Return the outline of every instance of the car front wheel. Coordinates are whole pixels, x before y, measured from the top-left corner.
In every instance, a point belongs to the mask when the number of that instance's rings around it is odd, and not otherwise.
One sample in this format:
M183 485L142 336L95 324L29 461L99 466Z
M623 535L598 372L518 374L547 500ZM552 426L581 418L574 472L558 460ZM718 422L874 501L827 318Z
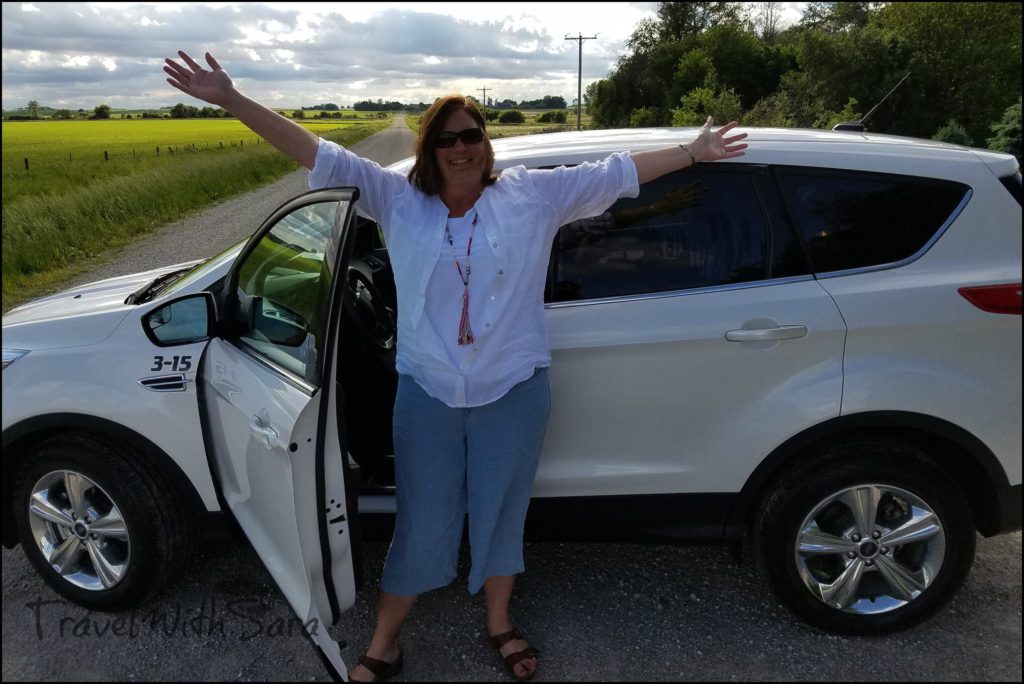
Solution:
M52 588L70 600L93 609L116 610L132 606L176 574L192 548L187 516L167 480L136 452L82 434L56 437L39 444L22 462L14 487L18 532L23 549L39 573Z
M752 529L760 563L782 601L800 617L829 631L853 634L870 634L908 627L934 613L951 598L967 576L975 553L975 534L971 509L960 489L919 450L908 444L880 438L840 442L820 449L809 463L783 477L767 498Z

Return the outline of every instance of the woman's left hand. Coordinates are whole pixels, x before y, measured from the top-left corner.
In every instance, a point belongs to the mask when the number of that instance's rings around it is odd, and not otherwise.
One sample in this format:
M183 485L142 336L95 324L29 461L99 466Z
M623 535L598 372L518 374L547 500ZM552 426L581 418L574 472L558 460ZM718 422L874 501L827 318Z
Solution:
M713 161L720 159L738 157L744 154L743 150L749 146L745 143L735 144L747 137L746 133L727 137L724 135L738 125L738 121L732 121L715 131L712 130L713 120L710 115L692 144L693 153L698 162Z

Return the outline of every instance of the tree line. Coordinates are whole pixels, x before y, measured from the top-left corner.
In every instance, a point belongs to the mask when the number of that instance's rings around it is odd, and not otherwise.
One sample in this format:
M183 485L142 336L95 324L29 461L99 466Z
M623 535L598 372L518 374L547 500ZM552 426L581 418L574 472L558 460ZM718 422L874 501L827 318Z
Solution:
M1011 139L1016 128L1016 154L1020 157L1021 85L1021 3L880 2L809 2L799 23L780 29L781 3L763 2L745 10L745 3L729 2L659 2L656 18L640 21L626 44L628 49L605 79L590 83L583 102L597 127L686 126L702 124L710 113L720 123L735 119L748 126L830 128L840 121L859 120L909 74L906 80L864 124L872 131L926 138L937 136L959 143L984 147L988 139Z

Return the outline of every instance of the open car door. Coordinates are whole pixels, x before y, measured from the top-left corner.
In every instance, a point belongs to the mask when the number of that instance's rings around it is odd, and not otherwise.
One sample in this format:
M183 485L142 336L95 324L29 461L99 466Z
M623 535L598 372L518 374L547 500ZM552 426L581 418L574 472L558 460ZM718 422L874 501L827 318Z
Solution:
M348 677L339 646L326 631L355 600L353 541L350 529L355 511L356 495L346 496L345 477L348 466L345 433L335 377L339 344L339 316L344 292L356 188L339 188L309 192L280 207L244 247L225 281L217 335L211 338L200 367L200 408L206 442L222 505L231 511L289 603L335 680Z

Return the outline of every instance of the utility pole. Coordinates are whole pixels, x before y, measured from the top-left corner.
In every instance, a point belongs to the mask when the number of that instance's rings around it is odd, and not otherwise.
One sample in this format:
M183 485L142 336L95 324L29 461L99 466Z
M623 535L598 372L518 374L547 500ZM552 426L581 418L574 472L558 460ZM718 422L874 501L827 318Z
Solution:
M579 60L578 83L577 112L577 130L581 132L581 118L582 96L581 86L582 80L582 46L584 40L592 39L596 39L596 35L592 37L583 37L580 32L577 37L566 36L564 40L573 40L578 41L579 47Z
M487 102L486 93L488 89L489 88L483 87L485 88L480 88L476 89L483 92L483 101L482 103L484 107L487 107Z

